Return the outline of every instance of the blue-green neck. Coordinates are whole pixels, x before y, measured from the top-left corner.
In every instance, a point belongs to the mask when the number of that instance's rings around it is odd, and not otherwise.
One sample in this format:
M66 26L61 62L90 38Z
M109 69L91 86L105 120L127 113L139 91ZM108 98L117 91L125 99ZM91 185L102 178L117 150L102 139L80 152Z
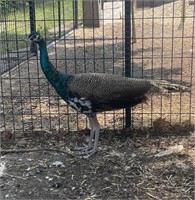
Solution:
M59 72L55 69L53 65L49 60L46 44L47 43L43 40L39 43L40 51L40 59L41 67L44 73L48 80L52 85L56 83L56 81L58 81L60 74L60 72Z
M43 40L39 42L40 54L40 59L41 67L46 77L51 84L56 90L59 95L64 99L68 98L67 97L67 93L68 91L67 86L67 82L70 77L69 75L61 73L62 72L57 71L57 70L49 60L46 44L47 43Z

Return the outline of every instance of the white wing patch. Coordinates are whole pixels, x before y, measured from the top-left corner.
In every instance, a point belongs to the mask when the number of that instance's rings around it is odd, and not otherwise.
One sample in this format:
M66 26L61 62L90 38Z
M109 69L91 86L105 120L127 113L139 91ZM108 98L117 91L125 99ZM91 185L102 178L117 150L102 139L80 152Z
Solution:
M73 108L79 112L80 112L84 114L91 114L92 112L92 106L90 101L83 97L81 98L73 97L75 98L70 98L68 102L69 105Z
M81 112L81 110L77 105L76 103L72 101L68 101L68 104L75 109L80 112Z

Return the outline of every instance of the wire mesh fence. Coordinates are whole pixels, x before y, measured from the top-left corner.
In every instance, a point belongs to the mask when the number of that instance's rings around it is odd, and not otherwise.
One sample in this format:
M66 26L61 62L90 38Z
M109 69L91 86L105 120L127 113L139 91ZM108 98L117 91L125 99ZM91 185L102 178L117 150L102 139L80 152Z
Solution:
M54 0L44 1L15 1L1 1L1 41L2 39L1 57L2 63L5 65L1 65L1 73L9 70L18 64L27 59L27 52L36 52L35 46L31 45L30 47L25 42L27 33L38 30L43 34L48 36L48 44L55 40L58 39L68 31L79 25L78 24L78 19L74 17L80 14L78 9L76 1L70 1L64 0L58 1Z
M195 66L194 61L195 10L194 6L186 2L185 9L185 22L181 29L182 15L182 1L146 1L142 0L134 1L102 1L102 5L98 4L98 19L99 25L95 28L94 15L91 21L92 25L88 28L85 24L86 16L90 14L89 10L84 8L85 1L52 0L54 1L15 1L14 6L7 1L1 5L1 38L2 42L1 55L1 79L1 130L10 130L23 132L40 128L74 130L82 129L87 127L87 122L85 116L79 114L67 106L65 102L61 100L47 81L40 68L39 57L35 47L25 41L28 34L34 29L40 32L47 42L50 60L58 70L70 74L92 72L108 73L148 79L162 79L192 87L191 93L171 94L167 97L159 96L152 97L147 104L142 104L132 109L130 115L126 115L124 110L115 111L98 114L99 121L103 127L112 128L123 128L126 122L125 117L131 118L131 126L151 126L155 120L164 119L169 123L191 123L195 122L194 81ZM96 8L93 3L92 9Z

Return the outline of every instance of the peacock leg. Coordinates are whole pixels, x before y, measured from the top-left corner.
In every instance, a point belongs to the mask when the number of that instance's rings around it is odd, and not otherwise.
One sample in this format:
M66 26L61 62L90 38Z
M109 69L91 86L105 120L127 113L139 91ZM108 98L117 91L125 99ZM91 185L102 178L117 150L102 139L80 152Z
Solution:
M88 117L89 121L89 125L91 129L91 131L89 139L88 148L89 146L92 150L93 146L94 146L96 145L97 147L97 144L95 144L97 139L97 143L98 143L99 135L100 127L99 123L95 114L93 115ZM93 142L91 141L95 140L94 142L94 145L92 144ZM98 132L98 136L97 134L96 132Z
M90 134L89 141L88 145L87 145L83 147L79 147L74 149L76 151L80 151L79 154L80 155L90 155L88 156L95 154L97 152L98 146L99 134L100 130L100 126L98 121L96 115L92 115L88 116L90 128L91 128L91 132ZM94 144L93 142L94 139Z

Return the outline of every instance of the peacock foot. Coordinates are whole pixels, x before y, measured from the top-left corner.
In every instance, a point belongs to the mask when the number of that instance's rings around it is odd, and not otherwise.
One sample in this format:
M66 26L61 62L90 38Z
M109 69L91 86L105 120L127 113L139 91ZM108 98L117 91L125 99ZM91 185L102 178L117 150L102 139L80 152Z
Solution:
M73 149L71 150L76 151L82 151L80 152L84 151L87 151L92 149L94 147L87 145L85 143L83 147L76 147Z
M72 150L75 152L77 152L75 153L81 156L89 156L94 155L97 151L97 149L95 148L93 148L93 146L84 145L83 147L77 147Z

